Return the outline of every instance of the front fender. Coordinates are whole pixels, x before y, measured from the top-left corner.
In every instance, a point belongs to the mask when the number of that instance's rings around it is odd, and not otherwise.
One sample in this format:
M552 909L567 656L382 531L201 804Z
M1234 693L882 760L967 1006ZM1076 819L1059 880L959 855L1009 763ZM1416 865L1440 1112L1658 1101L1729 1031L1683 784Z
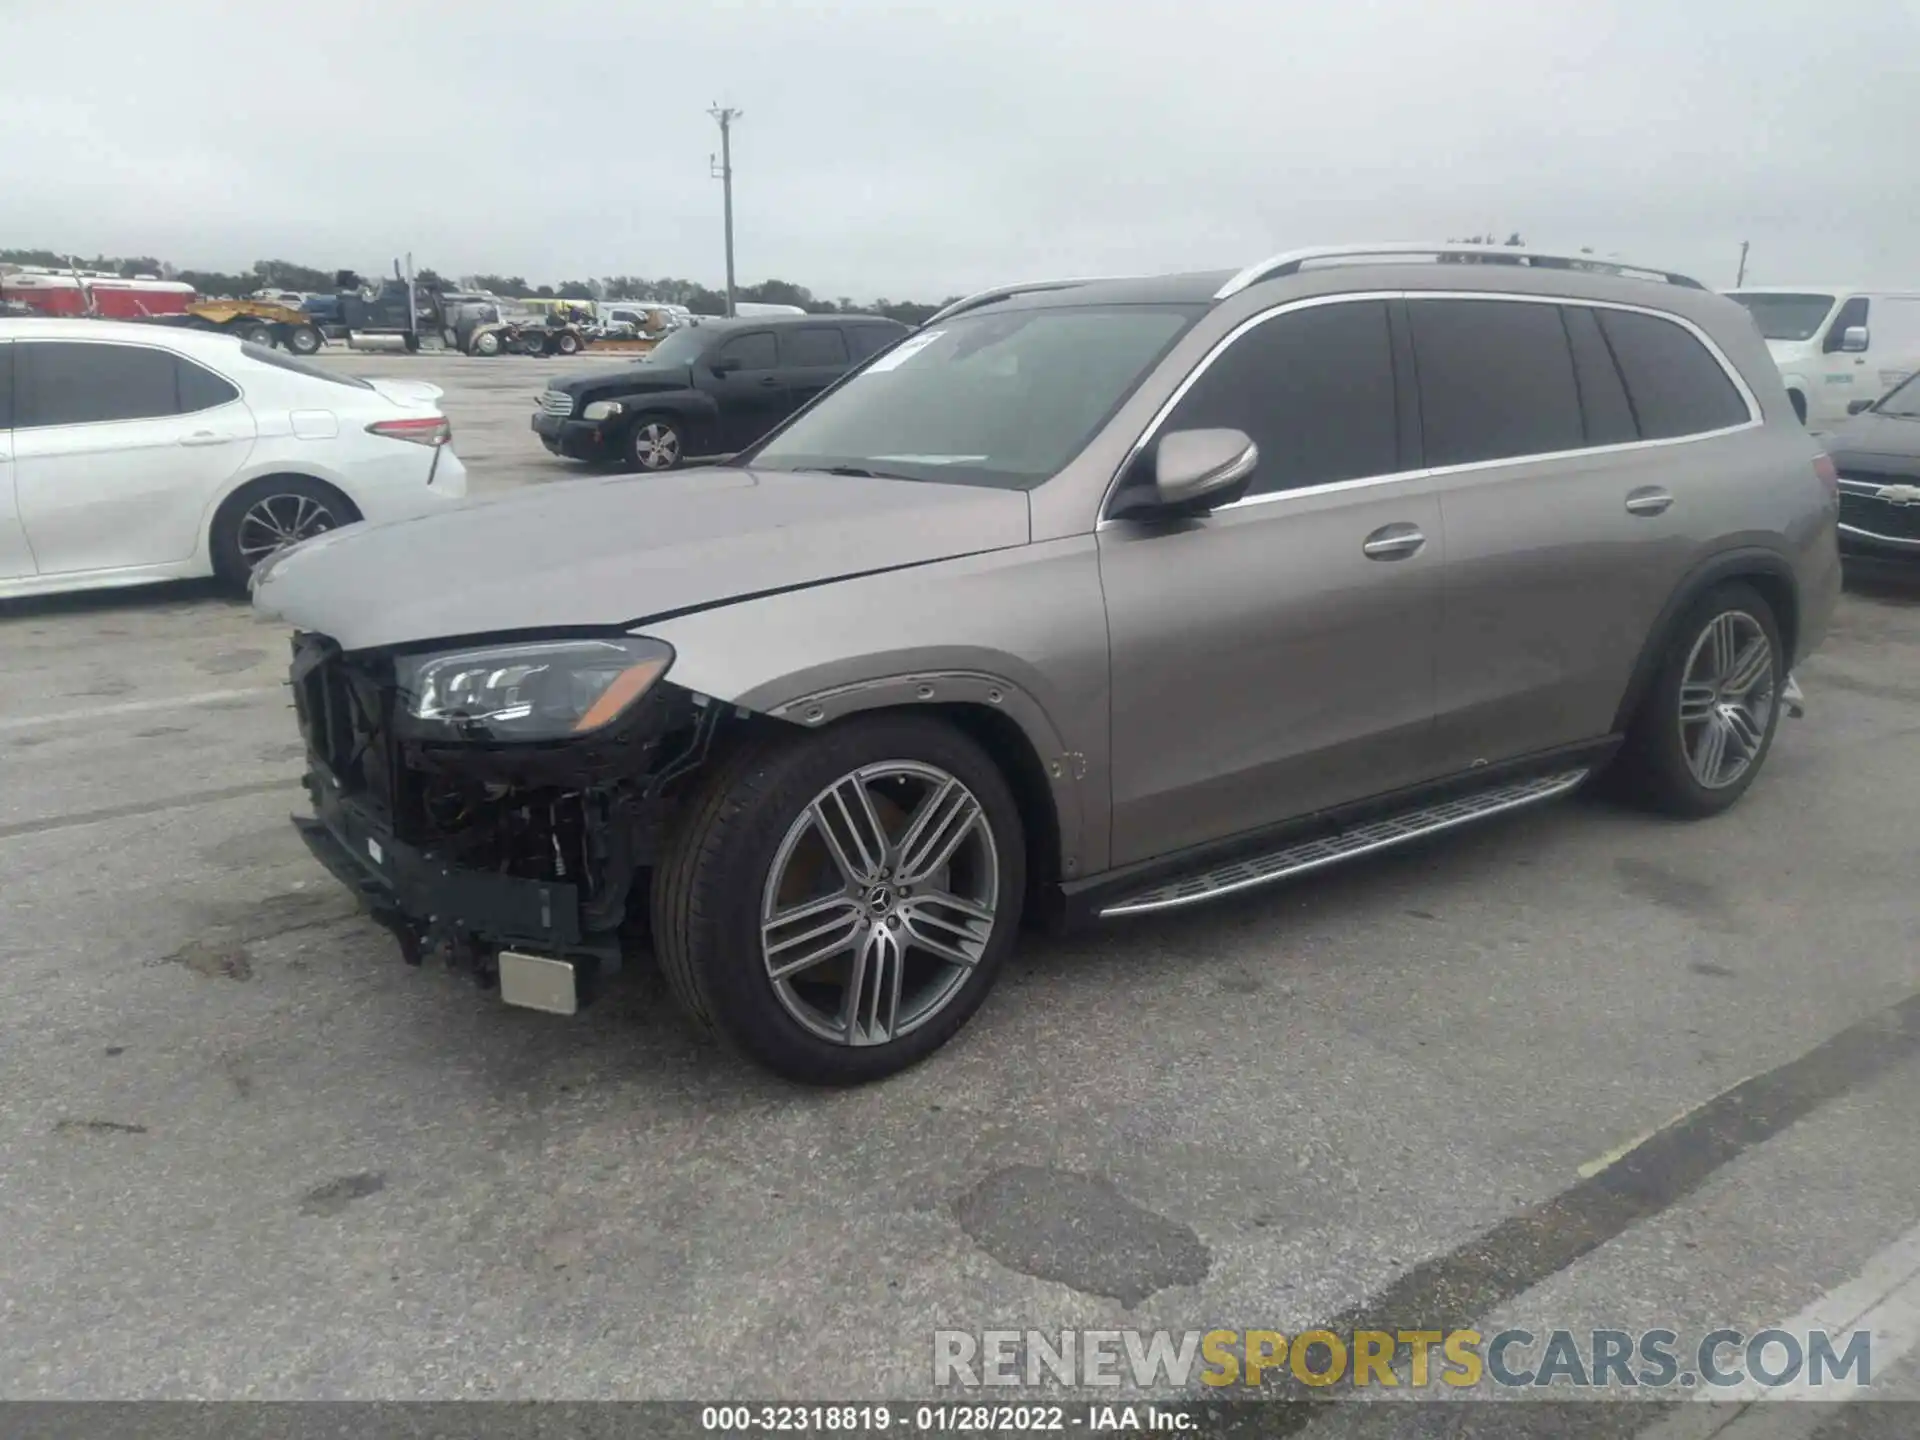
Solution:
M1046 777L1059 833L1058 875L1073 877L1105 869L1109 847L1108 690L1105 616L1092 538L1085 536L902 568L742 601L634 627L673 646L676 656L670 675L676 685L803 728L823 727L856 712L930 705L965 705L1002 714L1017 725Z
M663 414L681 422L688 431L705 439L716 439L719 432L719 408L712 396L695 389L685 389L644 391L632 394L603 395L595 398L615 400L624 407L619 432L622 436L641 414ZM700 445L689 453L704 453L712 446Z

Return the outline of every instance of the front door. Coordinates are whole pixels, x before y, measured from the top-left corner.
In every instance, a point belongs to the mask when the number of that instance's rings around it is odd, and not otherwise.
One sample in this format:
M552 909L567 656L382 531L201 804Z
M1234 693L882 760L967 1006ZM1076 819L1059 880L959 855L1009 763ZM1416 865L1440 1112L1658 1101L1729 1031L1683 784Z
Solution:
M0 581L32 576L37 569L19 517L12 454L12 371L14 344L0 340Z
M744 449L769 431L790 412L787 384L780 369L777 345L771 329L738 334L725 341L710 358L710 367L700 384L714 397L719 409L720 452L732 454Z
M20 518L42 575L180 563L195 554L209 501L249 455L255 435L254 419L232 384L161 347L116 342L23 340L16 342L16 412L12 446L15 489Z
M1432 748L1442 546L1439 509L1429 480L1414 468L1396 394L1395 340L1386 300L1307 302L1272 313L1217 354L1157 430L1234 427L1254 438L1261 455L1248 497L1196 520L1106 523L1097 537L1111 635L1112 863L1128 864L1418 783L1435 775Z

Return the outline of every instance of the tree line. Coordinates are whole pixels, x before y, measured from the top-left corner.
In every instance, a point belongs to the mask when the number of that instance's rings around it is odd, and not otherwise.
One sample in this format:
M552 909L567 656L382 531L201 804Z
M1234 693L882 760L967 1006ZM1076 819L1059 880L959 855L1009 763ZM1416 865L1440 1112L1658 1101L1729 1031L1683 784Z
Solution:
M241 297L264 288L307 292L331 292L338 273L282 260L259 260L249 271L235 273L180 268L150 256L122 257L72 257L49 250L0 249L0 262L64 269L71 263L81 270L108 272L128 277L145 273L189 284L206 297ZM688 279L620 275L534 284L519 275L480 274L466 278L474 286L506 297L593 300L632 299L682 305L699 314L724 314L725 293ZM849 297L817 297L805 287L783 280L774 279L736 288L736 300L799 306L810 313L874 313L910 324L919 324L947 302L927 303L882 298L860 303ZM458 287L429 266L416 271L416 283L440 290Z

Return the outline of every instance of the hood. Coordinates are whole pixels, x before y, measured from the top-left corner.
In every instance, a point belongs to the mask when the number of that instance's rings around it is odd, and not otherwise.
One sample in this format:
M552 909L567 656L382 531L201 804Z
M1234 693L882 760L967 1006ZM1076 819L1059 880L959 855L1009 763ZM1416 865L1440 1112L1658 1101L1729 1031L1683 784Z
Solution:
M637 361L614 368L603 369L551 381L548 387L578 397L588 396L601 397L657 391L687 389L691 384L691 367L685 364L659 364Z
M263 565L254 582L255 607L305 630L326 634L349 650L514 631L618 626L761 594L1026 543L1030 536L1026 493L977 487L793 473L703 468L656 476L567 481L413 520L346 527L294 546Z
M1843 474L1851 465L1880 473L1920 476L1920 420L1890 418L1869 412L1852 418L1820 438L1823 445Z
M1776 363L1800 361L1815 353L1815 342L1811 340L1800 341L1776 339L1766 339L1764 342L1771 357Z

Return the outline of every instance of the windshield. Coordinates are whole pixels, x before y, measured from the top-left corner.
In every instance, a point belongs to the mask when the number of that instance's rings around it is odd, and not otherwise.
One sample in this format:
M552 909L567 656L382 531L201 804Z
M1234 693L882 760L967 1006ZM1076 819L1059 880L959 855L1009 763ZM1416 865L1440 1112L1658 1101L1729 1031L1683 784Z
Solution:
M1196 319L1199 306L1144 305L1001 311L966 315L907 336L740 463L771 470L834 470L1025 489L1055 474L1092 438L1149 368Z
M1827 294L1735 293L1730 296L1749 310L1763 337L1768 340L1803 341L1810 339L1817 333L1833 306L1835 297Z
M1880 400L1873 408L1877 415L1893 418L1920 419L1920 382L1920 371L1903 381Z
M699 327L688 327L673 331L663 338L639 363L687 364L695 361L707 345L710 335Z

